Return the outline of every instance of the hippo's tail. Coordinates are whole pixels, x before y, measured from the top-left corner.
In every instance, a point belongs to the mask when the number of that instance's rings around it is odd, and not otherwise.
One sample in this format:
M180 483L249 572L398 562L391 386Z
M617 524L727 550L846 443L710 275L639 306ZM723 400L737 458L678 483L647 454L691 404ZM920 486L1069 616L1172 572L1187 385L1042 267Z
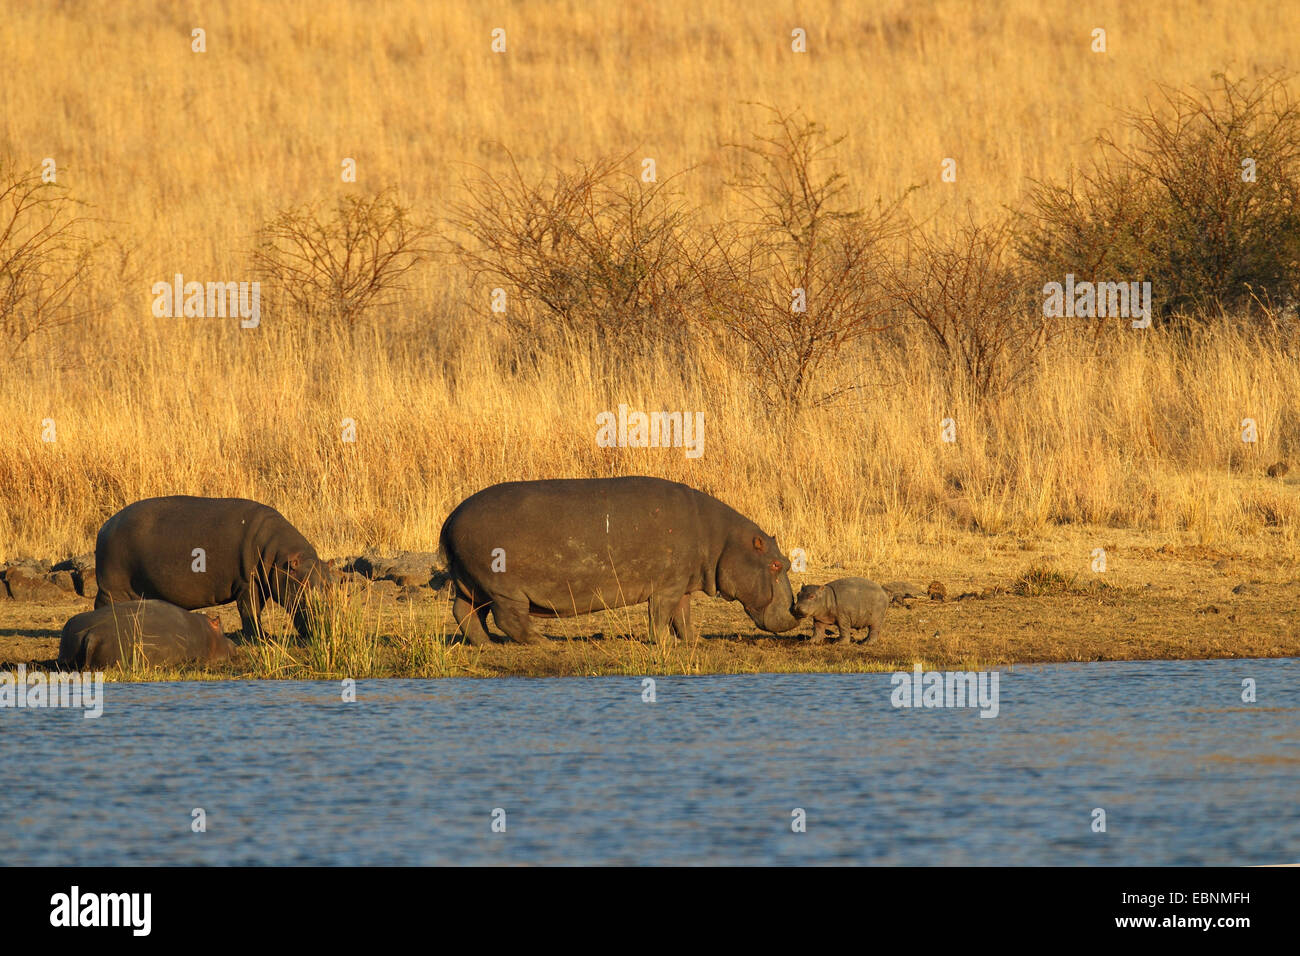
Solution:
M445 522L439 534L439 544L436 554L437 565L433 570L429 585L434 591L439 591L452 586L453 577L451 573L450 550L447 542L448 532L447 526Z

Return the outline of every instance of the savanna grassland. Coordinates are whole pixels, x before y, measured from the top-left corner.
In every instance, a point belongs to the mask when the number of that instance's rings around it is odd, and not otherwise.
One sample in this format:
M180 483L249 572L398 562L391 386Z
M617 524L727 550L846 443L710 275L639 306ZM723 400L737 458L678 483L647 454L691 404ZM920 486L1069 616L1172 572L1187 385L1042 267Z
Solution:
M1271 73L1300 63L1295 3L1065 3L1060 1L819 3L798 12L766 0L708 5L528 2L487 10L440 2L16 3L0 22L0 158L21 171L52 157L95 245L66 311L0 347L0 561L64 558L90 551L101 522L130 501L165 493L250 497L276 506L328 556L434 550L442 520L465 495L499 480L651 473L714 493L809 558L798 584L846 575L943 583L950 598L894 607L883 644L850 650L758 637L735 607L697 597L705 641L671 650L642 645L642 608L542 626L548 635L603 638L542 648L444 648L449 606L433 595L399 603L354 597L343 633L363 648L255 651L236 672L265 675L570 673L891 668L895 665L1299 654L1300 345L1292 312L1264 302L1267 321L1231 312L1133 330L1125 322L1054 329L1004 387L984 388L959 375L924 327L892 314L824 354L797 402L774 401L785 370L721 318L627 341L571 325L531 342L488 307L497 279L472 269L463 212L467 183L517 174L530 182L612 156L630 178L650 156L698 233L751 216L743 148L777 111L797 112L828 129L840 186L867 210L897 203L920 229L993 219L1020 208L1034 181L1061 181L1096 153L1096 134L1133 135L1116 118L1175 90ZM283 211L386 190L428 231L415 264L364 313L341 322L275 302L252 330L229 318L155 318L154 282L255 279L259 229ZM596 415L619 408L704 412L704 450L598 447ZM45 605L0 600L0 661L52 658L62 620L86 602ZM808 54L791 52L791 28L807 30ZM1093 28L1106 28L1107 52L1090 50ZM506 53L490 50L495 27L507 29ZM206 30L206 52L191 51L194 28ZM941 180L943 159L956 159L956 181ZM356 160L356 183L340 180L346 158ZM955 442L940 440L943 419L955 422Z

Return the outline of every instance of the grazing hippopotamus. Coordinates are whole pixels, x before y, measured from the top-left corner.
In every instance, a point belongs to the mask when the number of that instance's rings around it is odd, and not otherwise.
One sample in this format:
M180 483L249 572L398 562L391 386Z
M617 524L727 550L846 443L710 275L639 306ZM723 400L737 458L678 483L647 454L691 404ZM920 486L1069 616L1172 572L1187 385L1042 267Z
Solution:
M788 561L773 537L721 501L685 485L649 476L511 482L494 485L467 498L448 516L439 536L454 588L454 612L460 634L475 646L489 641L485 618L490 608L498 627L511 639L529 644L544 640L529 616L567 617L648 601L650 636L655 640L668 624L680 640L690 635L690 595L698 591L739 601L757 626L776 633L796 627Z
M110 603L154 597L188 610L236 602L245 637L260 633L260 610L269 597L291 613L300 636L307 637L306 590L333 580L333 569L319 558L313 546L275 509L247 499L174 496L141 500L129 505L107 520L98 533L95 552L97 581L96 609Z
M191 613L165 601L140 600L115 603L75 615L63 627L57 664L64 669L103 670L116 665L134 663L154 665L225 661L234 654L234 646L222 633L219 621L215 616Z
M807 585L801 588L795 607L795 615L800 618L813 617L812 643L820 643L832 634L831 625L837 629L839 638L846 644L855 639L855 632L866 627L868 632L862 643L878 637L882 632L886 608L890 602L890 595L880 585L862 578L842 578L821 586Z

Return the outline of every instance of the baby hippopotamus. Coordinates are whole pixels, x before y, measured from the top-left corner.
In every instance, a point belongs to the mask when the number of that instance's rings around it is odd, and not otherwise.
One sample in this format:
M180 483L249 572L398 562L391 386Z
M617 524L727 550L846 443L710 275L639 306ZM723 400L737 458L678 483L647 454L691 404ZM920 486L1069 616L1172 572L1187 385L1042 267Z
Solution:
M218 617L190 612L160 600L139 600L116 603L76 615L65 624L62 632L58 658L59 668L94 671L131 663L155 665L225 661L234 654L234 644L222 634Z
M883 627L885 612L890 600L888 593L878 584L862 578L842 578L823 585L806 585L800 590L795 607L796 617L813 617L813 630L811 643L819 643L834 635L832 624L838 631L838 637L846 644L855 640L856 631L866 628L868 633L860 642L864 643L880 635Z

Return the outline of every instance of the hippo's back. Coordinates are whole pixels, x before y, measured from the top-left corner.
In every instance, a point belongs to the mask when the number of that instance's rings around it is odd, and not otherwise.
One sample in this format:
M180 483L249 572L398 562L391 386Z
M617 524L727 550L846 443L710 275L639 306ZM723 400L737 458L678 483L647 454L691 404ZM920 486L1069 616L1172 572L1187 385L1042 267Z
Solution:
M724 512L734 513L722 503L686 485L652 477L636 476L604 479L562 479L501 483L475 493L456 507L443 525L440 541L453 576L472 580L489 593L509 587L539 606L588 606L605 602L612 606L642 600L650 585L669 579L692 577L705 562Z
M199 528L244 523L255 517L283 517L271 507L252 500L235 498L212 498L178 495L142 499L124 507L104 523L97 538L97 552L101 544L110 544L121 535L144 535L167 532L174 533Z
M648 522L680 522L696 515L702 502L721 503L683 484L652 477L634 476L617 478L537 480L501 483L476 492L456 507L443 525L441 539L444 547L464 545L471 536L503 534L514 540L555 539L557 535L570 538L595 531L595 543L607 535L624 536L645 528Z
M857 577L836 579L825 586L833 590L838 602L844 604L864 604L876 602L882 596L889 597L884 589L878 584L868 579Z

